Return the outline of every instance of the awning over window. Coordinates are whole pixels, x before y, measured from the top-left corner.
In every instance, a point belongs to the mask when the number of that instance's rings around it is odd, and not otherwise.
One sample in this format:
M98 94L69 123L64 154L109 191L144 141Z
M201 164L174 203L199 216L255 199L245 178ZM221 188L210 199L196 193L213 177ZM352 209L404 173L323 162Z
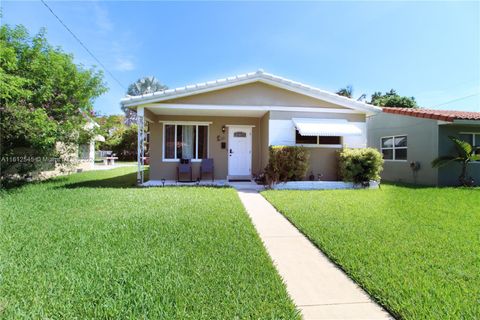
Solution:
M297 118L292 119L294 123L296 128L302 136L346 136L361 135L362 133L361 129L345 120L341 119L319 119Z

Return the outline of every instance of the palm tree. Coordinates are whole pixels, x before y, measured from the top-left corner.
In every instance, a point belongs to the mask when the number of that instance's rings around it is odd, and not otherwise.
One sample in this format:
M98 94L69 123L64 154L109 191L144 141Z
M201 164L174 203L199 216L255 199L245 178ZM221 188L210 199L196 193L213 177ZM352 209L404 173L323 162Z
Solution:
M148 76L139 79L128 87L127 94L132 96L136 96L144 94L151 93L159 91L168 89L168 87L162 84L153 76Z
M352 98L353 91L353 87L350 85L348 85L344 88L342 88L337 91L336 94L349 98Z
M433 160L431 164L433 168L441 167L453 162L461 163L462 169L459 178L461 185L466 186L470 186L474 184L471 178L467 180L467 168L469 163L473 161L480 161L480 153L477 154L477 152L480 148L473 146L469 143L465 141L456 138L450 135L449 138L454 144L456 148L457 153L456 155L442 156L437 158Z
M133 83L129 85L127 91L127 95L136 96L151 93L168 89L168 87L162 84L153 76L148 76L139 79ZM122 106L121 108L125 115L125 124L129 126L137 122L136 112L128 107Z

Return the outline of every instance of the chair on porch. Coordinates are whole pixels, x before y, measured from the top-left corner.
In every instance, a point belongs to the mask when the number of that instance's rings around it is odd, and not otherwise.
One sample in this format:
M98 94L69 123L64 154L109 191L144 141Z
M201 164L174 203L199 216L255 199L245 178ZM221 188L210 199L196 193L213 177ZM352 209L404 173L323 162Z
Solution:
M192 167L190 159L181 159L180 162L177 167L177 182L192 182L193 180L193 176ZM190 178L190 180L180 180L181 175L185 175L188 174Z
M212 158L208 158L206 159L202 159L201 165L200 168L200 180L202 180L204 174L211 174L212 180L213 183L214 179L214 163Z

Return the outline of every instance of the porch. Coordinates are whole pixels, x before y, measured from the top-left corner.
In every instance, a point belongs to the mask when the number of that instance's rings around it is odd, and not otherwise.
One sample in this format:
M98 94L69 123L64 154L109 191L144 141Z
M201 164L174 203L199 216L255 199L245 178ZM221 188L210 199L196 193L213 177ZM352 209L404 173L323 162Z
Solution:
M183 114L172 114L163 110L158 110L158 114L153 114L148 117L154 121L149 121L149 135L148 148L151 180L179 180L177 170L182 159L189 159L187 173L180 174L180 180L195 181L201 177L204 181L234 179L251 180L253 175L258 173L267 164L261 160L266 159L268 152L268 145L262 148L261 137L267 134L262 126L260 117L237 115L233 112L214 115L213 113L204 115L192 111L187 111ZM213 172L202 172L201 168L203 159L213 159ZM145 153L145 149L139 153Z

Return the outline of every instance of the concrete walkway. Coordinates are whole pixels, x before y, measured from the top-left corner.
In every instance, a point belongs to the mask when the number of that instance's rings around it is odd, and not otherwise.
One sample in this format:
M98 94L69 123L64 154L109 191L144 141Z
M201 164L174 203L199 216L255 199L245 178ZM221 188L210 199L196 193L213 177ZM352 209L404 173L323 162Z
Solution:
M300 310L304 319L391 319L390 315L379 306L341 270L336 266L322 253L267 201L255 190L237 190L238 194L278 271L286 284L287 290L294 302Z

